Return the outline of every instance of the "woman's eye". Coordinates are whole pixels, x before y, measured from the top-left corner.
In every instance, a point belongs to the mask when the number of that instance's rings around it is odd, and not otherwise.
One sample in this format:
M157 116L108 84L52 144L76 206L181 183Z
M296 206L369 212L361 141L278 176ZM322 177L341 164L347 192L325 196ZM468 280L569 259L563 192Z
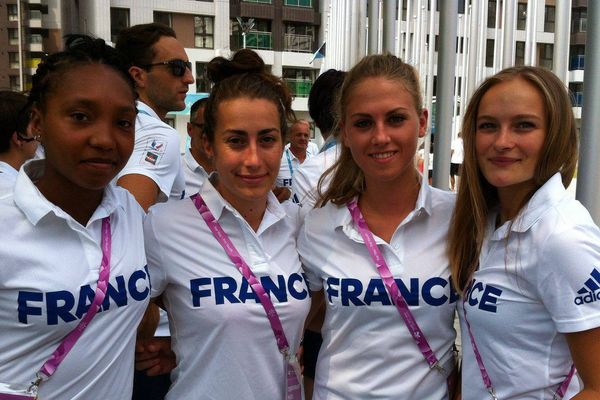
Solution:
M371 121L369 120L358 120L353 123L353 125L354 127L359 128L367 128L371 125Z
M405 121L406 119L406 117L402 115L394 115L389 117L389 122L393 124L399 124Z
M227 139L226 138L226 143L232 145L236 146L243 145L244 141L239 137L231 137Z
M276 137L272 136L265 136L261 138L261 142L266 143L275 143L277 141Z
M118 120L118 125L123 128L127 129L132 127L134 126L134 122L129 120L120 120L119 122Z
M520 130L529 130L535 128L535 124L531 122L527 121L522 121L517 124L517 129Z
M70 114L71 118L77 121L88 121L89 119L87 115L85 113L81 112L74 112Z
M478 130L490 130L495 128L495 124L490 122L481 122L477 127Z

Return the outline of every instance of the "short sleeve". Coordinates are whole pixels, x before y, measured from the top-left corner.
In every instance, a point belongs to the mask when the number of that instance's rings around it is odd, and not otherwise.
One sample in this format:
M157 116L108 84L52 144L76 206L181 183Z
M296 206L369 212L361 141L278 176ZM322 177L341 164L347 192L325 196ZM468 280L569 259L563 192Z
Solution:
M551 235L544 244L541 251L539 268L537 276L539 295L552 317L558 331L563 333L583 331L600 326L600 232L594 224L576 226Z
M166 265L162 257L161 245L155 232L155 221L157 217L153 210L151 208L144 221L144 240L149 276L150 274L151 290L151 297L157 297L164 291L167 284Z
M179 136L172 128L154 123L155 124L149 124L136 131L136 138L133 152L126 165L119 174L117 179L127 175L137 174L146 176L154 181L160 190L159 201L165 201L168 199L179 173L181 169L181 157L179 147Z
M298 246L298 251L307 279L309 287L311 291L317 291L323 289L323 283L318 273L319 269L315 267L318 265L317 256L315 250L311 244L311 242L308 237L307 232L309 221L305 220L303 225L300 228L297 244Z

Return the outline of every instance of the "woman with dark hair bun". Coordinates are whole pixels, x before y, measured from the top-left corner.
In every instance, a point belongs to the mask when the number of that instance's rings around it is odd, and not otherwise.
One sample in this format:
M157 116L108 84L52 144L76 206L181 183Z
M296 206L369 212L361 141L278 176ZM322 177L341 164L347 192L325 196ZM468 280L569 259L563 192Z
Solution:
M310 306L310 297L296 249L296 235L298 228L298 207L290 203L280 204L271 191L278 173L288 121L293 117L290 91L280 79L266 72L264 62L251 50L240 50L229 60L219 57L208 63L208 74L215 83L205 109L205 151L212 159L216 170L197 195L179 202L170 202L153 207L149 212L145 227L148 264L152 281L152 296L160 296L169 316L176 366L172 373L173 384L166 399L301 399L300 373L295 354L299 346L304 320ZM146 367L156 367L150 360Z
M110 183L126 163L133 149L136 112L133 82L115 51L102 40L79 35L68 38L64 51L48 56L39 66L32 80L30 128L34 137L44 145L46 158L26 163L19 171L13 193L0 199L0 213L5 228L0 231L0 324L0 399L6 399L87 399L130 400L132 393L134 350L136 329L148 304L150 290L143 247L143 211L127 191Z

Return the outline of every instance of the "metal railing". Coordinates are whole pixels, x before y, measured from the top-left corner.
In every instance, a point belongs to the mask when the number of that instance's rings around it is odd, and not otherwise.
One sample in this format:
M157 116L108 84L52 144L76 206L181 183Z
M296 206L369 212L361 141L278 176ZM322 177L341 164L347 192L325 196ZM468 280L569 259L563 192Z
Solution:
M310 79L294 79L286 78L284 79L290 90L295 97L308 97L313 83Z
M246 34L246 47L253 49L265 49L269 50L273 48L272 41L272 32L251 31ZM243 38L241 33L239 33L238 44L241 49L243 46Z
M284 51L301 52L312 52L314 39L311 35L306 35L292 34L286 33L284 37Z

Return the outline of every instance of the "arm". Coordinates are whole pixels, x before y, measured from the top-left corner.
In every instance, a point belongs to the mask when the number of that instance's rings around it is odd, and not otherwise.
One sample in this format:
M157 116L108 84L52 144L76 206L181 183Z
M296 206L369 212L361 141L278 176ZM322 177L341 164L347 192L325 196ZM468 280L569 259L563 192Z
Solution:
M584 386L583 390L573 397L573 400L596 400L600 399L600 328L596 328L585 331L565 334L574 363L583 382Z
M324 293L322 289L318 291L312 291L312 297L311 308L305 322L305 329L315 332L320 332L323 324L325 314L325 310Z
M149 208L157 202L160 190L157 184L149 177L139 174L129 174L131 175L126 175L118 179L117 184L126 189L132 194L143 209L147 213Z

